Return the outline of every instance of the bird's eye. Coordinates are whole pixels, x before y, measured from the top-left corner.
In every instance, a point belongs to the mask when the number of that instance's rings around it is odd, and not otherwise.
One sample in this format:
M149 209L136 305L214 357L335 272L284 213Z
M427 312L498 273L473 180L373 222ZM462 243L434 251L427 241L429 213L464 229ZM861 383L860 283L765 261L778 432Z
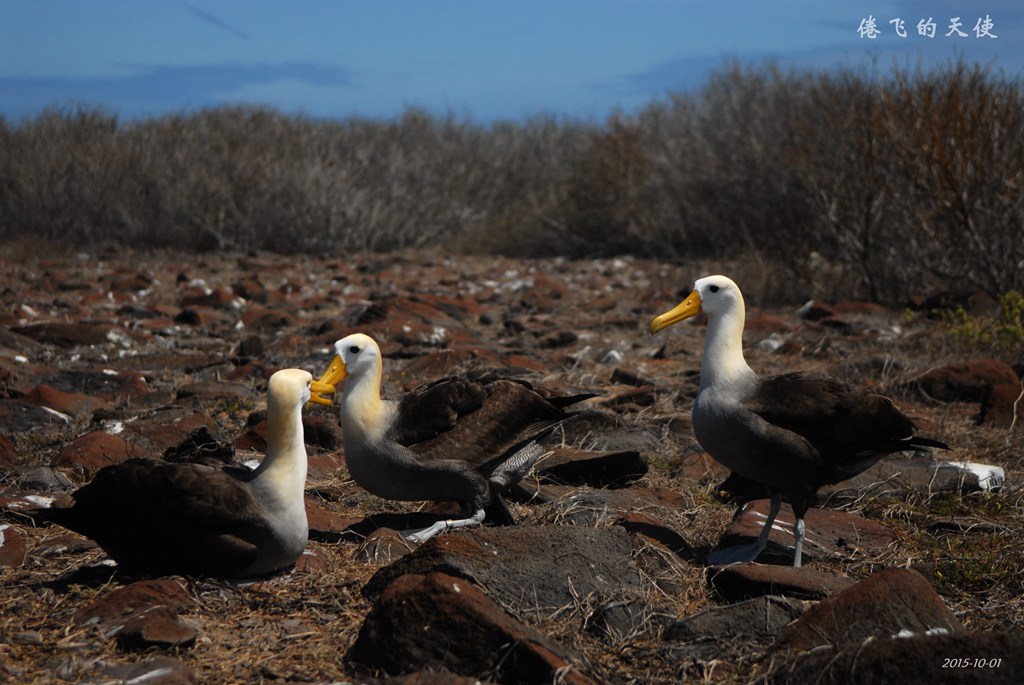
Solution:
M709 290L713 293L717 293L719 290L719 286L715 285L711 285L710 287L709 285Z
M353 354L357 354L360 352L360 348L357 346L350 346L349 351Z

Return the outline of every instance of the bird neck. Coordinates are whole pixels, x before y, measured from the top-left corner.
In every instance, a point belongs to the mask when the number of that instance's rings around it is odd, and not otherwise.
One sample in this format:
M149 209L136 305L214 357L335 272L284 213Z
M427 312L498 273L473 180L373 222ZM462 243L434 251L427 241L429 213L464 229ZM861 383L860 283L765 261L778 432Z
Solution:
M718 316L710 317L705 338L701 369L701 389L713 385L732 384L746 381L755 376L745 360L743 352L743 333L745 318L743 305L741 301L737 307Z
M267 426L267 454L255 473L255 477L268 482L274 490L284 497L301 498L304 491L307 468L307 459L302 421L301 406L284 408L276 405L272 401L268 407Z
M355 377L351 376L347 379L343 397L341 414L343 431L346 441L357 440L361 442L374 441L382 437L385 426L386 407L380 396L382 374L380 368L374 368L370 372Z

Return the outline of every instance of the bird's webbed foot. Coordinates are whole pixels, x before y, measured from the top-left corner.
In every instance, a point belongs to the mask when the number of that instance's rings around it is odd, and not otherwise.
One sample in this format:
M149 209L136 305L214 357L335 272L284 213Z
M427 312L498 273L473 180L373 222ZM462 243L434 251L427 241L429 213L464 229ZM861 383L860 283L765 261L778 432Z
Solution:
M422 529L407 530L401 532L402 536L408 541L414 544L420 544L441 533L449 530L458 528L478 525L482 523L485 517L485 511L481 508L467 518L442 520Z

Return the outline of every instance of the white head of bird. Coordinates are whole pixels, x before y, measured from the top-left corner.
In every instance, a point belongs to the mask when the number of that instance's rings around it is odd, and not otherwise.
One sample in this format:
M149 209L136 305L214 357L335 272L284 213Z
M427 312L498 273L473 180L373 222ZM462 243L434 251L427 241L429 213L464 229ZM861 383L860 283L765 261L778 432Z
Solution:
M280 491L293 494L298 491L300 501L306 475L304 435L302 423L302 409L315 392L333 392L333 388L315 381L309 372L299 369L282 369L273 374L268 382L267 441L267 453L257 472L275 483Z
M380 348L372 338L362 333L356 333L334 342L335 356L330 366L319 381L334 386L344 379L345 387L341 405L342 428L345 434L361 433L368 438L378 437L385 427L386 406L380 401L380 391L383 363Z
M725 382L745 380L753 375L743 356L742 347L742 337L745 320L745 306L742 294L737 284L727 277L720 275L712 275L697 280L690 295L676 307L654 318L649 326L652 335L674 324L702 313L708 315L708 328L705 339L701 373L701 388L714 382Z

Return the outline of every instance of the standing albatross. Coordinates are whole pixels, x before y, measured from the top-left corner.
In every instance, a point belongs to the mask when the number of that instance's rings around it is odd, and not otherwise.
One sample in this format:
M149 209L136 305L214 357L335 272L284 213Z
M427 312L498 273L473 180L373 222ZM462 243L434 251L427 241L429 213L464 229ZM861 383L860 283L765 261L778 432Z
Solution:
M267 453L258 468L235 467L219 468L197 463L177 463L143 457L101 469L92 481L73 493L73 506L38 510L38 515L93 539L127 572L148 574L184 574L232 577L248 577L274 572L295 562L307 545L308 529L304 500L307 461L301 414L306 401L324 401L312 393L331 393L334 389L313 380L310 373L297 369L283 369L269 379L267 421Z
M420 543L448 529L480 524L486 516L485 507L501 504L499 494L522 479L543 451L538 441L569 416L562 408L593 395L547 396L525 381L515 379L447 377L415 388L399 400L382 400L380 393L383 365L380 348L371 337L357 332L334 343L335 358L319 381L332 387L345 380L340 412L346 461L350 475L365 490L384 499L407 501L456 501L463 505L464 518L440 521L424 529L404 532L407 539Z
M756 542L717 551L707 558L711 564L753 560L764 550L783 496L791 503L796 518L794 566L801 566L805 514L819 487L851 478L890 453L902 451L924 451L930 447L949 449L944 443L914 435L914 425L886 397L870 390L831 379L792 373L761 379L746 363L741 345L746 310L740 288L726 276L716 275L696 280L694 291L677 307L651 320L650 334L703 312L708 316L698 392L692 412L692 427L701 448L735 473L768 486L772 492L770 513Z

